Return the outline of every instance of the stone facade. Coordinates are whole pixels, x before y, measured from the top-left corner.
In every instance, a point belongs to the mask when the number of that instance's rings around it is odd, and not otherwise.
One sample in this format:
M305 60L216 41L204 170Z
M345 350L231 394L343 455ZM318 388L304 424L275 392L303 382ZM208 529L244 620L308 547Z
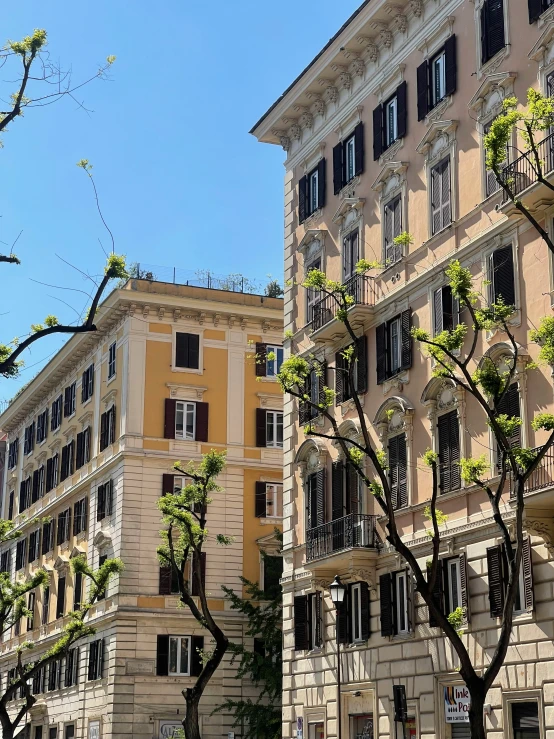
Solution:
M61 682L44 685L28 718L32 739L75 736L79 739L169 737L183 719L183 690L195 683L195 677L171 673L160 652L159 637L192 637L205 638L204 647L209 650L211 641L161 576L156 554L161 523L156 501L171 483L173 461L197 460L210 449L227 450L228 462L208 512L208 525L213 537L206 543L206 586L212 613L232 642L244 641L245 622L223 598L222 583L241 592L241 575L260 583L264 576L261 552L277 556L279 547L273 529L281 524L282 448L261 447L256 436L256 416L261 409L282 410L282 398L275 377L255 369L254 344L282 344L282 301L258 296L136 280L132 280L103 301L97 332L73 337L1 415L0 426L8 435L8 452L19 438L19 452L6 471L3 494L4 516L11 515L24 540L36 529L35 516L50 516L60 526L58 514L68 509L73 513L67 536L56 535L51 546L41 544L38 557L16 569L15 551L6 565L14 578L44 566L50 574L49 612L44 612L45 591L36 594L34 622L6 635L0 645L0 672L3 686L14 663L14 647L31 638L39 655L54 642L74 601L74 581L68 564L71 557L84 552L95 569L103 555L121 557L126 569L90 613L97 634L78 643L79 659L75 678L67 678L64 660ZM236 678L236 667L226 657L211 682L200 705L203 736L216 738L231 731L231 717L210 713L229 696L257 696L250 682ZM74 462L66 478L52 481L34 496L32 474L74 440L80 449L77 435L90 428L89 445L84 464ZM179 439L176 426L168 430L166 405L181 402L196 406L196 427L191 439ZM52 425L52 403L75 381L75 403ZM196 358L177 360L177 343L183 334L195 336ZM272 485L265 512L256 508L256 492L262 484ZM39 415L48 408L48 431L44 442L36 437ZM87 500L84 524L74 527L76 501ZM94 378L90 400L82 389L89 366ZM24 430L34 423L33 446L24 450ZM31 478L30 498L20 503L22 481ZM229 547L218 546L213 538L217 532L233 538ZM101 419L114 408L115 426L112 433ZM97 671L92 664L99 639L104 647ZM206 404L207 423L201 433L199 402ZM61 605L59 590L65 576L65 605Z

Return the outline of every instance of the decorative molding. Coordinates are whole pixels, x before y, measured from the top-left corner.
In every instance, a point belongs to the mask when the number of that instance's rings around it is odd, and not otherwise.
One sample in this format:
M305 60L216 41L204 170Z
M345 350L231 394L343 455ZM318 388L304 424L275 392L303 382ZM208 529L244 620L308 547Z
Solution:
M257 396L260 400L260 408L279 410L283 409L283 399L282 395L259 392Z
M170 398L174 399L195 401L197 400L202 401L203 395L208 388L194 385L177 384L171 383L166 383L166 387L168 387L170 391Z
M480 119L491 116L501 108L503 100L513 94L514 82L517 76L516 72L501 72L499 73L489 73L483 80L477 91L468 104L469 109L475 111Z
M421 17L423 13L423 0L410 0L408 5L409 11L412 14L417 18Z
M408 162L394 161L389 161L384 165L376 179L371 186L372 189L380 193L382 197L387 197L389 193L401 186L406 179L406 173L408 166Z
M93 545L100 551L104 550L112 546L112 540L110 536L103 530L98 531L93 540Z
M115 404L116 399L118 391L116 388L113 388L101 398L101 404L102 402L107 410L111 405Z
M430 126L427 132L416 148L417 152L425 156L428 160L433 159L448 151L455 137L455 133L459 122L455 120L441 121L434 121Z
M328 233L328 229L307 229L303 237L298 245L297 250L306 257L310 251L314 251L314 246L316 246L317 250L323 249L325 239Z
M356 216L359 217L363 208L365 202L365 198L351 197L345 197L342 201L339 207L333 216L332 221L336 224L341 225L352 211L356 211Z

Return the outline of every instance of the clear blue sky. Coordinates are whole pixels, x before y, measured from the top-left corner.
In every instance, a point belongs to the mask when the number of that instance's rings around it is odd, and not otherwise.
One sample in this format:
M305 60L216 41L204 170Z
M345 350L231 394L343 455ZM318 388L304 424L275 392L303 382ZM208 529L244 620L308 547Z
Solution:
M97 239L108 249L110 241L98 218L87 177L74 165L81 157L91 160L106 219L115 236L117 252L126 254L129 260L194 270L207 269L219 274L239 272L262 281L268 273L282 280L283 156L281 148L259 144L248 132L252 126L356 8L360 0L310 0L301 7L296 0L278 2L163 0L159 2L108 0L83 2L27 0L12 4L3 24L3 34L15 40L39 28L48 30L50 53L66 68L72 67L75 82L94 72L109 53L117 56L110 81L95 81L76 94L94 112L88 115L69 98L49 107L28 110L3 137L4 148L0 150L0 240L11 243L22 230L16 250L22 261L21 267L0 267L0 342L26 334L29 326L53 312L64 321L74 321L76 314L55 296L81 310L88 299L80 293L50 288L31 282L31 278L56 285L86 289L86 280L54 256L58 255L90 274L98 274L105 259ZM35 344L25 358L28 367L17 381L0 379L0 400L10 398L62 342L60 337ZM0 69L3 100L13 91L13 70Z

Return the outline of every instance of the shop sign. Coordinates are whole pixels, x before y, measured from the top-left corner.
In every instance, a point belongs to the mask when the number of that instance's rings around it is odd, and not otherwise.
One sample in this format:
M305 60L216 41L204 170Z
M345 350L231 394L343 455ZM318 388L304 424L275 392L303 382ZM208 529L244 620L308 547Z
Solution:
M89 721L89 739L100 739L100 721Z
M160 728L159 739L171 739L177 735L177 732L183 728L182 722L168 721L160 721Z
M470 697L468 688L465 686L444 686L445 711L446 723L469 723L469 717Z

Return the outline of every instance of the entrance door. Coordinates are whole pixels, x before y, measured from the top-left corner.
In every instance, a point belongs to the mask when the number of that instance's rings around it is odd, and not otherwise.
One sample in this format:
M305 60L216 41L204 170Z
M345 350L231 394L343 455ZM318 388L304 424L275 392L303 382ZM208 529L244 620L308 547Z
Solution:
M367 714L365 715L351 716L352 734L352 739L374 739L373 716L372 714Z

